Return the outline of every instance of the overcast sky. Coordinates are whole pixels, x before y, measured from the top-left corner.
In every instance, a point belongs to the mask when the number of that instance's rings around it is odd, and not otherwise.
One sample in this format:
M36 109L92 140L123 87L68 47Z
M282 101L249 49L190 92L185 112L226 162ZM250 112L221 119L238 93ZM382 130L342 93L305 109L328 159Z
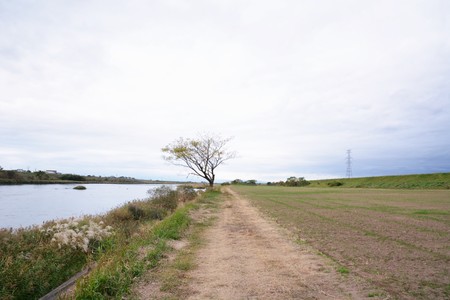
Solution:
M202 1L44 1L0 0L0 164L4 169L55 170L66 173L126 176L148 179L186 180L187 170L169 164L162 159L161 148L180 137L194 137L203 131L233 138L228 149L237 151L239 156L217 170L217 180L254 179L262 181L284 180L290 176L301 176L310 179L346 176L346 149L352 149L353 177L381 175L450 172L450 0L382 0Z

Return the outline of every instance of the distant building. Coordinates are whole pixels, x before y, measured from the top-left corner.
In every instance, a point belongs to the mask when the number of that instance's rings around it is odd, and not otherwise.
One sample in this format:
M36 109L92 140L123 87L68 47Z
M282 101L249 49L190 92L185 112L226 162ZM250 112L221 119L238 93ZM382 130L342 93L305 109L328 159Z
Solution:
M57 174L59 173L55 170L46 170L45 173L48 174Z

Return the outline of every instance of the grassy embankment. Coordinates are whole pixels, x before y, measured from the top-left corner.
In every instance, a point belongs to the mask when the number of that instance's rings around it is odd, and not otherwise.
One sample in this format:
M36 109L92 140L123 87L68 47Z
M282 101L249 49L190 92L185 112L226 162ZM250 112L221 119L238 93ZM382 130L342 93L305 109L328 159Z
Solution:
M435 173L433 174L401 175L397 176L382 176L374 177L352 178L331 179L323 180L314 180L310 181L310 187L326 187L330 186L334 187L355 188L387 188L416 189L450 189L450 173Z
M128 293L133 280L146 270L155 266L168 249L165 241L179 238L190 222L188 215L189 211L196 208L196 203L185 202L195 196L192 189L183 189L176 191L163 187L155 191L151 199L144 201L134 201L115 209L103 216L87 216L79 220L70 220L58 222L49 222L40 227L32 227L16 230L0 230L0 299L33 299L41 297L88 265L96 264L90 275L78 283L75 293L77 299L119 298ZM215 195L212 190L203 196L207 198ZM176 209L178 203L184 203L181 208Z
M296 235L299 243L306 243L336 262L338 271L344 274L351 273L362 277L379 287L379 294L388 293L396 298L433 299L449 299L450 292L450 190L365 189L297 187L263 186L233 186L232 188L247 198L258 207ZM380 185L370 184L371 187L399 186L398 181L389 184L385 181L379 181ZM411 186L430 186L429 184L411 181Z
M217 191L211 190L202 195L196 202L190 203L181 208L160 223L134 237L132 242L124 249L103 257L95 271L78 283L75 293L75 299L123 299L123 296L133 293L133 284L138 283L137 278L143 275L145 271L152 269L159 265L162 259L174 250L167 243L172 240L177 240L184 236L187 229L191 227L192 219L190 215L192 211L205 206L215 205L215 200L221 193ZM166 261L164 267L158 270L157 279L161 284L159 292L164 293L166 298L176 297L182 293L180 289L184 273L193 266L193 251L181 251L175 260L170 263ZM198 237L199 233L207 223L196 223L195 229L190 231L188 239L191 243L190 249L195 249L199 242Z

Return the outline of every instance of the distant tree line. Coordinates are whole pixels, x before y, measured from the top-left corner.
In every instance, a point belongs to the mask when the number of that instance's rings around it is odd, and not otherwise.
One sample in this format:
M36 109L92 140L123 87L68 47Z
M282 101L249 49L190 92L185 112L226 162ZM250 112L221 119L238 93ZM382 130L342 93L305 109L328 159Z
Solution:
M85 183L141 183L141 181L131 177L123 177L125 176L118 177L112 176L106 177L90 175L85 176L74 174L63 174L52 171L53 172L38 170L40 171L18 170L5 170L0 166L0 184L11 184L56 183L87 182Z
M60 176L61 181L62 180L79 181L85 181L86 179L86 178L80 175L72 174L64 174Z
M306 180L305 179L304 177L300 177L290 176L286 181L272 182L268 182L267 185L289 186L295 187L299 187L306 186L310 184L310 182Z
M230 182L225 182L221 184L224 185L257 185L257 180L252 179L250 180L245 180L245 181L240 179L236 179Z
M296 187L306 186L310 184L310 182L304 179L306 178L302 177L295 177L293 176L286 179L288 180L285 181L271 182L267 182L267 185L287 186L291 186ZM225 182L221 184L223 185L258 185L257 180L253 179L249 180L246 180L236 179L230 182Z

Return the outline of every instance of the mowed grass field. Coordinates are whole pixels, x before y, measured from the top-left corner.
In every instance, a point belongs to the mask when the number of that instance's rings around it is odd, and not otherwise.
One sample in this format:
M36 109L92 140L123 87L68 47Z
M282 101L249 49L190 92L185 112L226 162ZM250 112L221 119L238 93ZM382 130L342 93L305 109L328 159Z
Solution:
M284 227L295 233L299 242L308 244L337 263L339 271L344 274L352 273L364 278L395 298L402 299L450 299L450 190L414 190L380 189L312 188L283 187L279 186L232 186L232 189L245 197Z

